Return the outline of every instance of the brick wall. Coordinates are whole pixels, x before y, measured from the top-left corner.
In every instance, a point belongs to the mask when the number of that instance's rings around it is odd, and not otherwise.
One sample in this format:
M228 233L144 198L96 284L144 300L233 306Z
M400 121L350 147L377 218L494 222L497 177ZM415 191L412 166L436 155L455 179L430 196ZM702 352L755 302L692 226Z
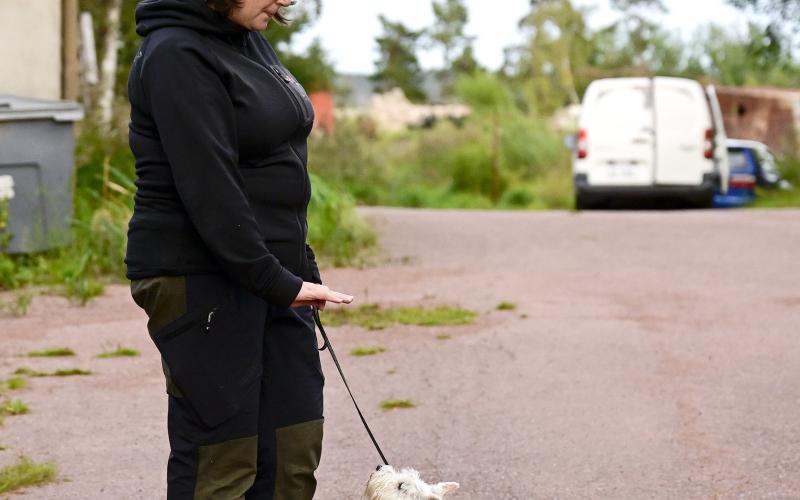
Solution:
M728 137L740 139L751 139L765 143L775 152L782 155L795 155L800 154L798 147L800 143L800 90L766 89L752 89L721 87L717 91Z

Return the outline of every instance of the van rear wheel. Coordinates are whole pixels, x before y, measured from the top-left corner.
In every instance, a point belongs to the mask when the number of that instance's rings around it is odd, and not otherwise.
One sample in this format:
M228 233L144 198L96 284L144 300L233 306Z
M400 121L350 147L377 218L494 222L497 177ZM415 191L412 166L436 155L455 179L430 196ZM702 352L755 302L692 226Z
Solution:
M708 209L713 208L713 200L714 202L713 192L709 195L705 195L701 197L696 199L695 203L695 207L699 209Z
M577 193L575 197L575 206L576 210L589 210L593 208L595 204L594 200L590 199L589 195L582 193Z

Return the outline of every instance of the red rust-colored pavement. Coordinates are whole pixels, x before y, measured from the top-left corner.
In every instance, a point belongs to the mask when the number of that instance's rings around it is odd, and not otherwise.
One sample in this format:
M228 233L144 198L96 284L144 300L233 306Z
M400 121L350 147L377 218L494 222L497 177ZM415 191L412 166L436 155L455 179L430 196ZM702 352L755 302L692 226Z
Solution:
M356 303L458 305L480 313L474 325L454 327L395 326L375 333L351 326L328 328L354 391L391 462L420 469L424 479L460 481L462 488L451 498L480 500L614 498L800 498L800 211L546 212L447 211L363 208L379 229L385 253L379 266L363 269L323 269L323 281L334 289L356 295ZM89 377L31 379L29 388L14 394L30 406L31 414L6 418L0 433L0 466L21 454L58 463L60 481L12 496L35 499L163 499L166 455L165 398L159 359L144 330L144 317L121 284L85 308L69 306L62 298L38 297L25 318L0 318L0 376L7 377L20 365L42 370L76 366L97 372ZM317 497L321 500L357 500L378 458L360 424L326 352L326 432ZM29 359L19 356L28 350L67 345L79 354L74 358ZM141 350L139 358L97 359L93 356L121 344ZM413 399L417 408L383 412L378 405L385 399ZM387 347L384 354L359 359L346 354L353 346ZM518 304L516 311L495 310L501 300Z

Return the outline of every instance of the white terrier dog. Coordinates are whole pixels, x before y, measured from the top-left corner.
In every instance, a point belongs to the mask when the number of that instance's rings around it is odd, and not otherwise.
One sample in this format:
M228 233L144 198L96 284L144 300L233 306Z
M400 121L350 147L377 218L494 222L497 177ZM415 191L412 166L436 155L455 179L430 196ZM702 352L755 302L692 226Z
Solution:
M442 500L445 495L457 489L460 484L453 482L442 482L435 485L430 485L421 480L418 471L411 469L403 469L397 472L392 466L380 466L371 475L362 498L369 500Z

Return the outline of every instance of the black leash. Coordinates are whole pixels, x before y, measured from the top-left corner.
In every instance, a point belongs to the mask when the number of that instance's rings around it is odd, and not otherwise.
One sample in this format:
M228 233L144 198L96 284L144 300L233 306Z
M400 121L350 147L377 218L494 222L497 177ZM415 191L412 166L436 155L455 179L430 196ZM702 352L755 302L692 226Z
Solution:
M389 465L389 464L378 444L359 407L355 399L336 356L329 339L322 325L319 315L319 311L316 306L312 306L313 315L324 341L323 347L318 349L321 351L328 350L345 385L361 420L374 445L385 465Z

